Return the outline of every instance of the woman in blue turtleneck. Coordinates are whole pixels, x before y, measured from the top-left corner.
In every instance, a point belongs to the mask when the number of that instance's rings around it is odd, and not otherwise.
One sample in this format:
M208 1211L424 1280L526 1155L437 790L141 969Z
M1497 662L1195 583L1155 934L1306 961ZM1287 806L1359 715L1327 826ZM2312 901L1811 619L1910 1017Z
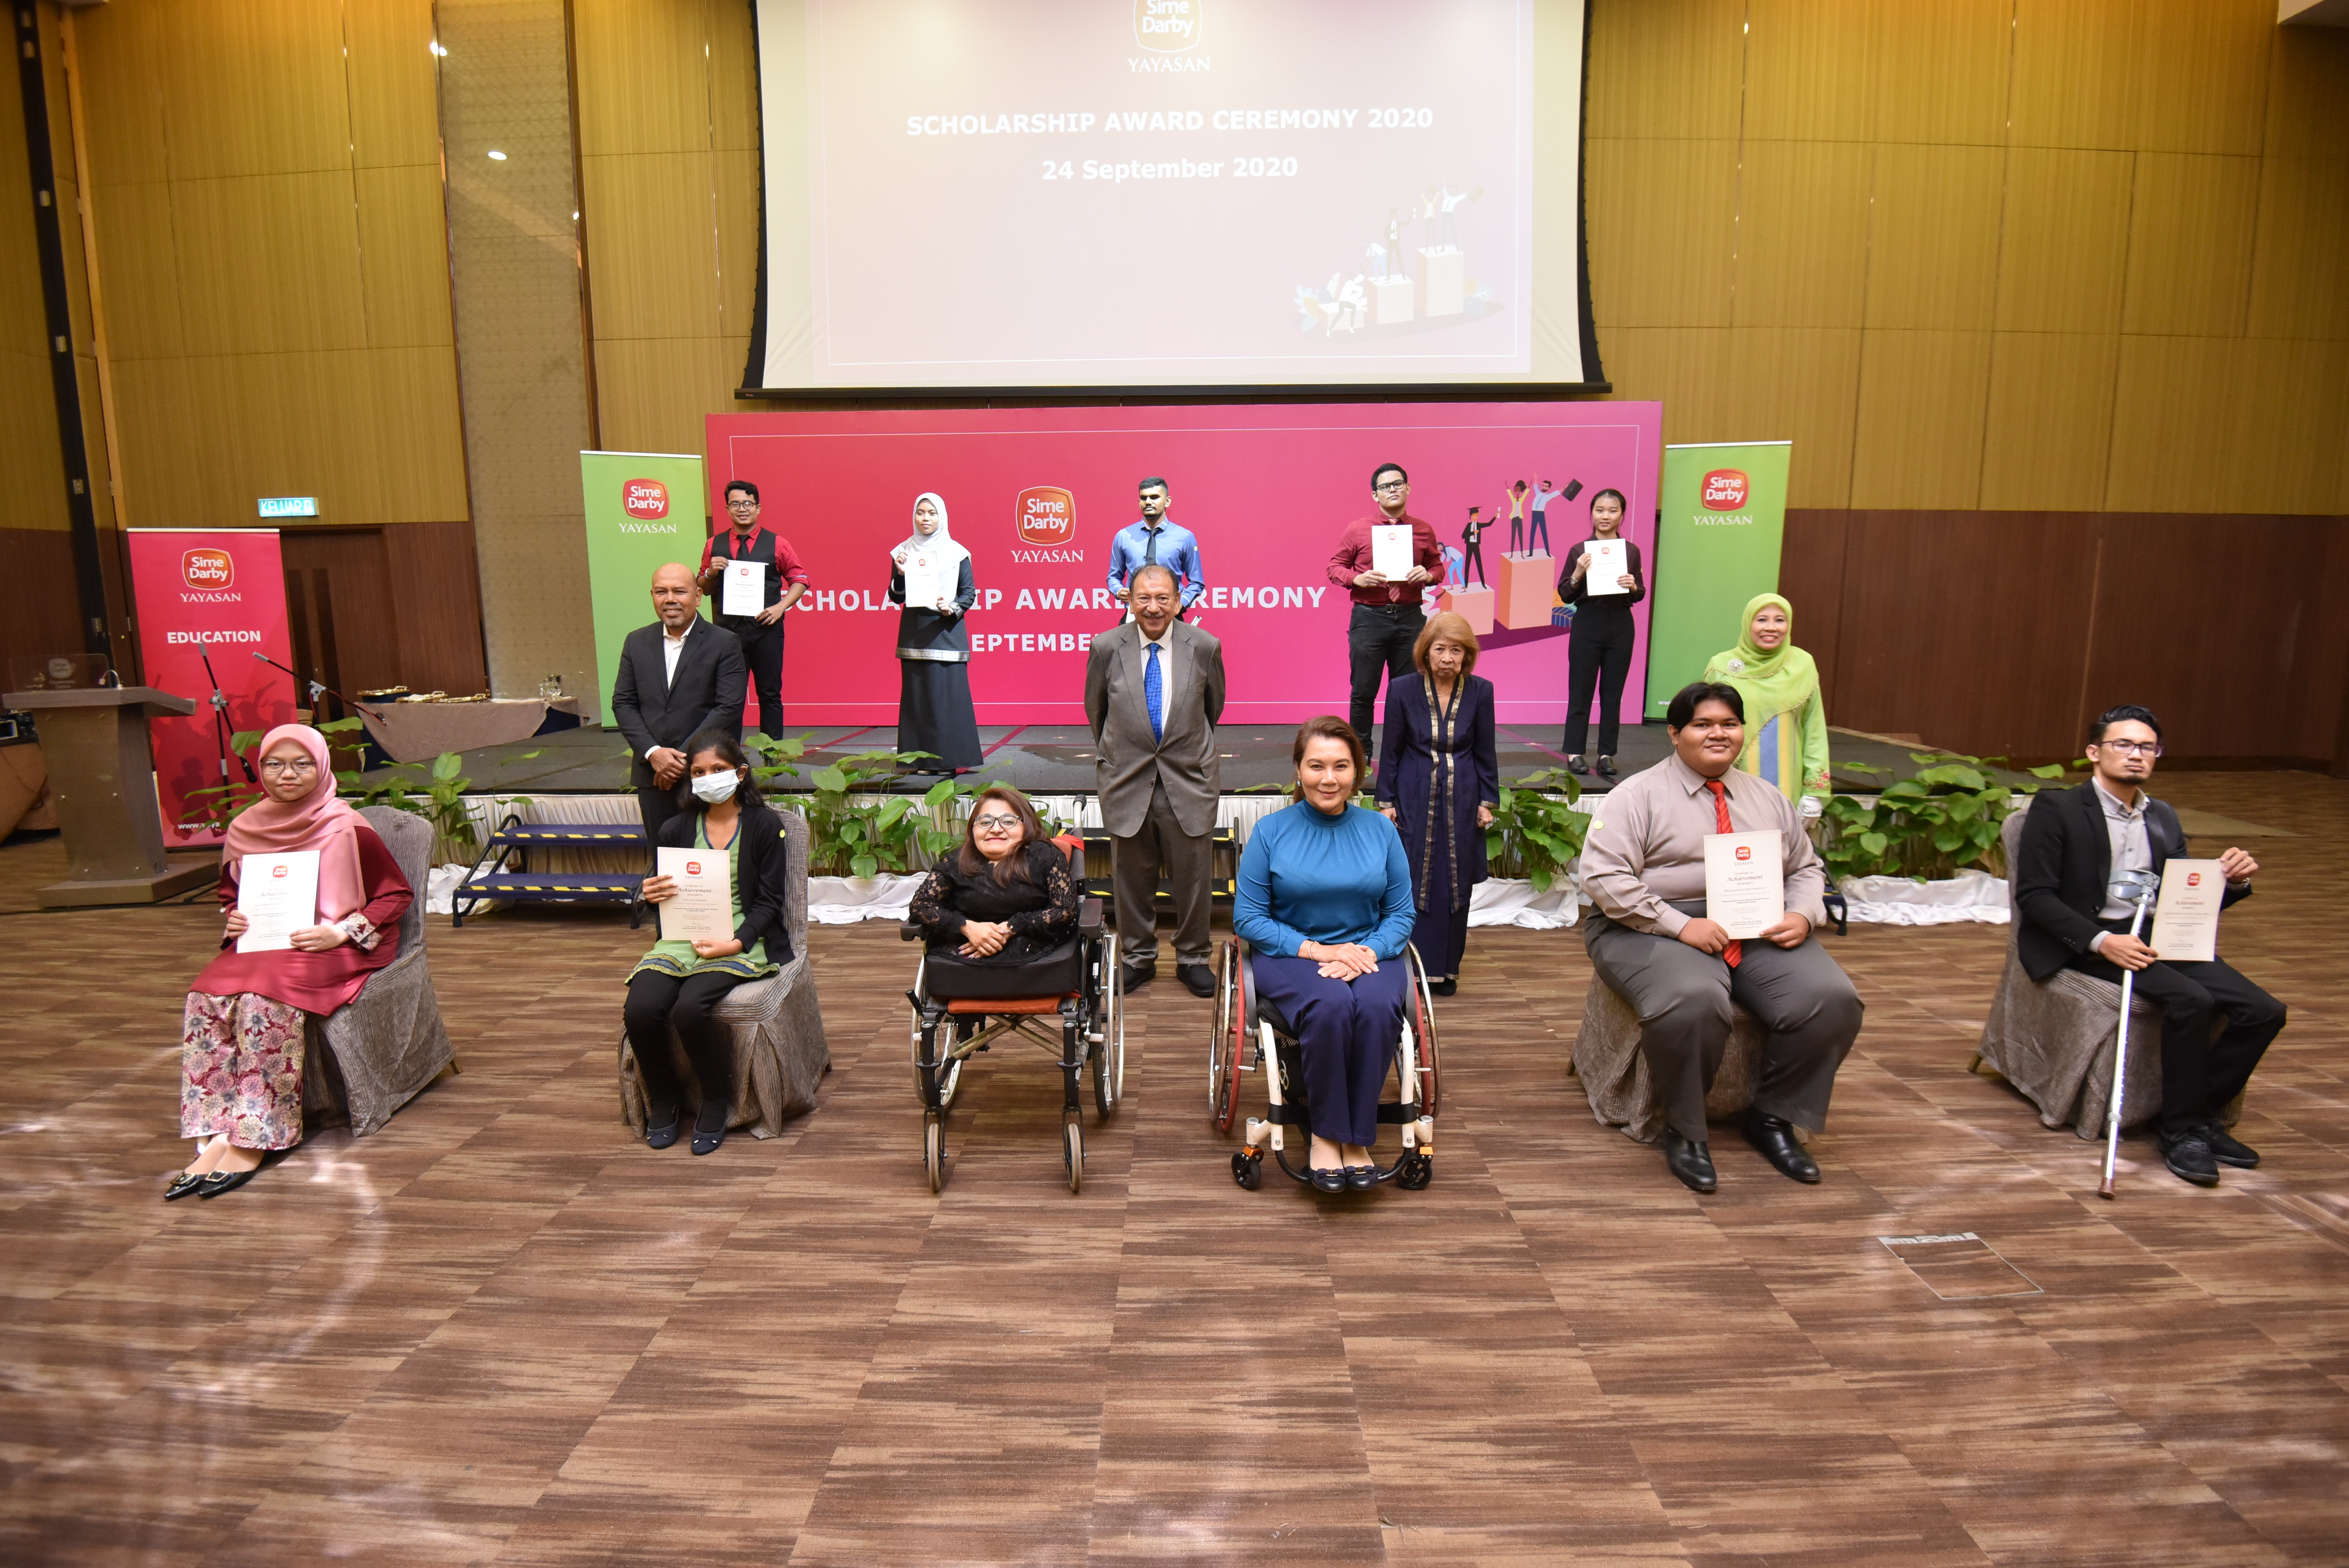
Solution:
M1376 1140L1379 1093L1400 1037L1409 976L1402 960L1415 914L1407 859L1395 828L1381 815L1349 804L1368 767L1362 743L1350 725L1334 717L1321 717L1299 727L1293 754L1301 799L1256 824L1240 861L1233 927L1253 948L1253 975L1261 993L1298 1030L1310 1121L1312 1184L1319 1191L1369 1190L1376 1181L1369 1146Z

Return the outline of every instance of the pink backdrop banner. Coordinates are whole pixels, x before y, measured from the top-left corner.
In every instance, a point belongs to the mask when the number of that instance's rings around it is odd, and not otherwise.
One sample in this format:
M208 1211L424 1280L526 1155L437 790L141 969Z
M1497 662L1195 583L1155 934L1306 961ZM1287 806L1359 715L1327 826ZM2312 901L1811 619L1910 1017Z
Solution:
M263 731L291 721L295 709L294 677L256 660L255 654L292 665L280 539L275 529L137 530L125 533L146 685L198 703L196 715L151 718L150 738L166 844L217 843L221 835L209 827L181 828L191 791L219 784L222 737L215 723L204 659L206 650L226 706L229 731ZM241 783L245 777L234 758L229 759L230 778Z
M1371 513L1370 473L1381 461L1402 463L1413 480L1411 510L1455 550L1471 503L1503 524L1482 540L1487 578L1498 582L1512 480L1580 481L1578 499L1552 506L1548 542L1558 558L1588 534L1590 498L1611 487L1629 498L1625 531L1651 562L1661 426L1658 402L1288 405L763 413L708 418L711 516L723 518L722 485L738 477L760 485L765 523L788 538L808 566L812 588L789 617L783 700L793 725L894 724L898 693L895 608L885 601L889 551L910 531L915 497L934 490L947 500L953 535L970 551L981 602L969 616L973 694L980 723L1081 723L1086 646L1123 614L1106 596L1111 536L1135 520L1138 480L1163 475L1171 488L1170 517L1198 535L1208 592L1193 619L1224 644L1229 723L1291 721L1348 708L1347 597L1328 577L1328 562L1347 522ZM1485 642L1477 671L1494 680L1503 723L1559 723L1568 707L1567 632L1548 625L1497 632ZM1642 710L1648 606L1643 603L1621 717L1636 724Z

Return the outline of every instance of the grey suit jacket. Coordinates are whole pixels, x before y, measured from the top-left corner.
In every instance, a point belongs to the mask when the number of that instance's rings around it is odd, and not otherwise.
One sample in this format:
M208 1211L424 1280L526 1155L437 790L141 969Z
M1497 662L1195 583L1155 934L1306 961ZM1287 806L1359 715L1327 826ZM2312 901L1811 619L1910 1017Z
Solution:
M1144 641L1137 624L1130 621L1095 636L1090 647L1084 705L1095 742L1097 785L1104 826L1113 836L1131 837L1142 830L1154 783L1162 782L1180 826L1186 834L1203 836L1214 829L1219 778L1215 730L1225 701L1226 683L1218 640L1178 620L1165 634L1167 669L1163 670L1164 738L1154 742L1144 696Z

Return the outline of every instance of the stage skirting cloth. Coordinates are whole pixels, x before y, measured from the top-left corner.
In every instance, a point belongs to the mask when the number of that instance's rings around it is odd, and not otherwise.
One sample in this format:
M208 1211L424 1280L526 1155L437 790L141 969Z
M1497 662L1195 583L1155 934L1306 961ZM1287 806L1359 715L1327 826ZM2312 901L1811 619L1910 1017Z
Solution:
M428 762L446 752L461 752L523 740L537 734L551 709L577 716L578 697L498 699L476 702L369 702L360 714L373 740L397 763Z

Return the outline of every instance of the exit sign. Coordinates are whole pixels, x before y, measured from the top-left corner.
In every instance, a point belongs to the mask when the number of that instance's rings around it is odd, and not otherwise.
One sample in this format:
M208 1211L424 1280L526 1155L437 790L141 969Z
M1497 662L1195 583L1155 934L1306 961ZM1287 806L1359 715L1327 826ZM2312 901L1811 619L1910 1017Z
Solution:
M282 497L278 498L261 498L258 502L259 515L264 518L292 517L315 517L319 513L316 497Z

